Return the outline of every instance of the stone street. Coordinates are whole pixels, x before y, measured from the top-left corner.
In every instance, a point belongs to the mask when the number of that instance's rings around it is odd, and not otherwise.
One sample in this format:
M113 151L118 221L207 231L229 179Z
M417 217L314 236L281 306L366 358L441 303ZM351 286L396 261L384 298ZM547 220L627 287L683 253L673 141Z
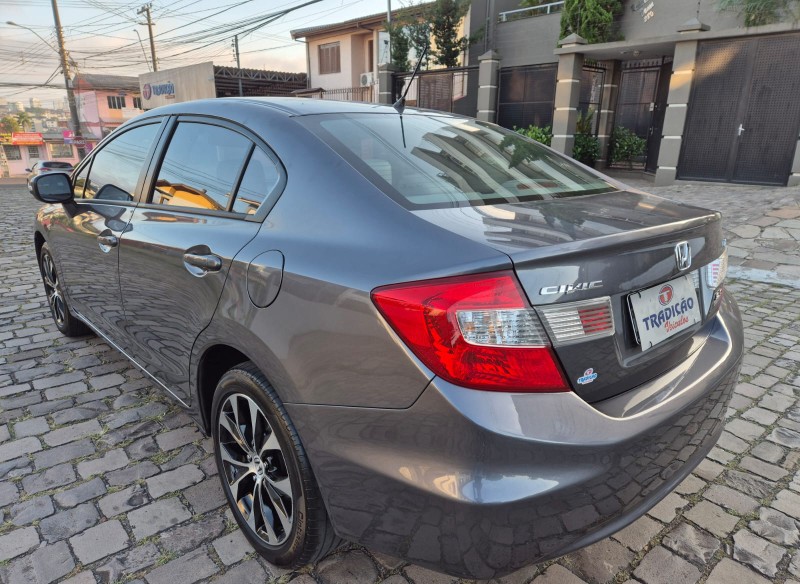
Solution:
M31 223L37 204L21 185L0 185L5 211L0 217L0 482L0 580L15 584L142 582L157 583L229 582L360 583L449 583L457 580L347 543L316 564L293 573L280 570L258 558L242 536L227 509L216 472L211 442L184 413L121 355L95 336L69 340L57 332L48 311L34 255ZM619 533L588 548L542 565L531 566L501 580L510 584L604 582L743 584L800 582L800 289L774 284L800 280L800 259L800 189L680 183L667 189L643 188L690 203L723 209L736 278L728 282L746 320L746 352L741 379L728 412L726 429L717 445L691 475L649 513Z

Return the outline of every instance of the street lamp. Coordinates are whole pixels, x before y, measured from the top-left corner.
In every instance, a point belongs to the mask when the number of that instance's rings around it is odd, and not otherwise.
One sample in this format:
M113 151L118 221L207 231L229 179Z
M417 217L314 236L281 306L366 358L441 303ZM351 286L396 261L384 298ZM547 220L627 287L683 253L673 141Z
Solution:
M73 128L75 138L81 138L80 122L78 115L77 106L69 74L67 50L65 48L57 6L56 0L51 0L58 42L58 48L56 48L30 27L18 24L12 21L6 21L7 25L13 26L25 29L33 33L49 47L59 54L62 69L64 76L68 102ZM85 158L85 147L79 146L77 147L79 160Z
M16 23L12 21L6 21L7 25L25 29L31 32L54 51L57 53L59 53L58 49L55 47L48 41L40 35L32 28L22 25Z

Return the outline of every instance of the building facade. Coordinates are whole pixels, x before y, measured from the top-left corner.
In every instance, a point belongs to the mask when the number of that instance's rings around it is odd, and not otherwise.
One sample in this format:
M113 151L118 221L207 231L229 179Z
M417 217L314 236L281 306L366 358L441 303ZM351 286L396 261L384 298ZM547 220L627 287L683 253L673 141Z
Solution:
M645 152L630 165L654 173L658 185L681 179L784 185L800 185L800 65L800 33L789 19L775 24L745 27L740 14L720 10L717 0L625 0L623 13L614 24L619 41L591 44L574 35L559 41L561 10L564 3L556 1L520 10L517 0L474 0L472 4L472 28L484 27L486 34L480 48L496 62L493 101L478 108L486 118L508 127L551 126L554 148L572 154L579 116L592 112L592 125L602 147L598 165L607 165L615 160L610 140L616 128L625 128L646 142ZM480 51L473 51L472 61L477 62Z
M201 99L240 96L284 96L307 86L307 77L305 73L292 73L253 69L246 69L215 65L210 61L187 66L139 75L138 82L142 99L142 107L147 110L172 103Z
M101 139L125 122L143 112L137 77L94 74L77 74L73 81L73 85L82 133L87 138Z
M50 131L48 132L22 132L10 134L0 134L0 177L19 177L26 176L33 165L38 162L51 160L65 162L75 165L79 160L77 151L73 144L69 143L69 139L65 140L64 131Z
M385 30L386 12L332 24L312 27L291 31L292 38L296 40L305 39L310 93L328 93L327 97L358 101L377 101L377 87L379 66L390 62L389 47L389 35Z

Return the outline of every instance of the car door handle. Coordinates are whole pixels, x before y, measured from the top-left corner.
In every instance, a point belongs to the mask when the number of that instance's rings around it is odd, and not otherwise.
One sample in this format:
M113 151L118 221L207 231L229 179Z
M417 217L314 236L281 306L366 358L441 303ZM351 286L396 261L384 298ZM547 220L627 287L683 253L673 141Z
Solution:
M97 240L101 250L107 253L112 248L117 246L119 241L117 237L113 235L98 235Z
M187 252L183 256L185 263L200 269L205 272L214 271L219 271L222 266L222 262L221 258L213 254L196 254Z

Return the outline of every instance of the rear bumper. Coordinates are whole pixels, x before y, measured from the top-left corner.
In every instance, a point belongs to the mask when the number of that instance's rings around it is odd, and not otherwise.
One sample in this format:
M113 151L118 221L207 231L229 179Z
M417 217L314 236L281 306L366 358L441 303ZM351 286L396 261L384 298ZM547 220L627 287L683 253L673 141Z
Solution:
M613 399L590 405L573 393L545 394L513 394L467 390L435 379L414 405L404 411L286 404L308 452L337 534L374 549L459 576L482 579L503 575L523 566L556 557L602 539L638 518L668 493L702 460L721 434L726 407L736 383L742 356L742 325L735 302L726 293L707 342L685 362L663 376Z

